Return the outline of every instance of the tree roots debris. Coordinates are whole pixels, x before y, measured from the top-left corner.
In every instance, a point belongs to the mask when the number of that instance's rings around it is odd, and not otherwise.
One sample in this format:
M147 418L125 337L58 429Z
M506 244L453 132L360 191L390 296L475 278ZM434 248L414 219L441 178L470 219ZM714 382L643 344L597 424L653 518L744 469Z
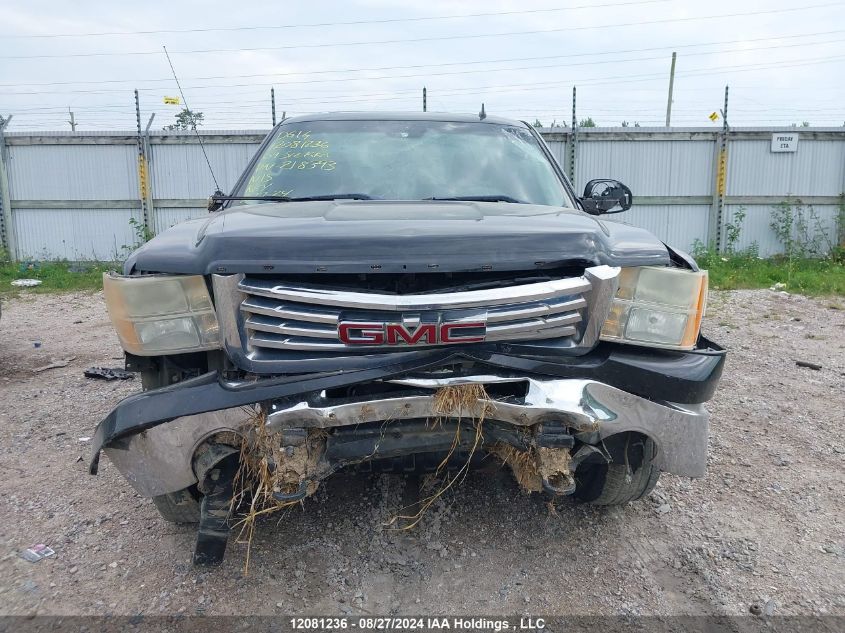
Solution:
M433 493L422 499L416 505L417 511L412 514L397 514L384 525L390 527L402 521L401 530L409 530L418 525L429 508L446 492L463 481L467 474L473 457L483 441L483 424L486 416L494 410L495 406L482 384L473 383L461 385L451 385L439 388L434 397L434 410L438 416L432 421L432 429L442 425L444 419L457 419L458 422L451 447L436 469L437 476L444 471L449 461L461 444L462 421L468 418L473 428L472 442L465 463L453 474L446 471L440 487Z
M506 443L496 443L488 451L502 460L503 464L509 466L519 486L527 492L540 492L542 488L542 477L539 470L536 457L532 452L520 450Z
M235 542L248 545L244 573L248 573L251 547L257 519L297 504L302 500L280 501L273 493L292 494L305 485L307 495L313 494L318 486L317 474L326 443L327 433L321 429L309 429L304 437L290 438L267 432L265 413L251 410L251 416L244 428L244 438L241 442L240 466L235 479L235 493L232 504L233 516L237 510L235 527L241 528ZM445 420L457 420L455 435L449 450L438 466L435 475L442 477L436 490L412 506L417 509L413 514L400 512L384 525L407 531L418 525L427 511L444 493L460 484L466 477L473 457L483 444L483 421L496 407L482 384L471 384L442 386L434 395L434 410L437 416L429 421L431 429L441 428ZM568 450L539 448L522 451L504 443L498 443L486 449L511 468L520 487L529 492L540 492L543 488L543 480L570 478ZM446 467L458 450L468 446L468 457L458 470L449 472ZM383 432L387 431L391 421L383 424ZM472 433L469 438L462 437L462 433Z
M240 466L235 478L235 493L232 503L232 514L237 517L235 526L240 528L235 542L248 545L244 573L248 573L252 541L258 517L274 513L297 504L300 500L280 501L274 497L274 493L292 493L298 490L307 475L315 471L325 446L326 432L320 429L311 429L299 445L283 447L283 435L267 433L265 412L254 411L244 428L245 437L241 443ZM312 495L318 487L318 481L308 481L307 494Z

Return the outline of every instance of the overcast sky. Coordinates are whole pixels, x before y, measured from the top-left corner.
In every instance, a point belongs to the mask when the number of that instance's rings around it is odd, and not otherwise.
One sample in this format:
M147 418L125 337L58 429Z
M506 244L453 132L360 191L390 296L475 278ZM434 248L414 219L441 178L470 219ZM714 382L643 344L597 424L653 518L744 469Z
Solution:
M138 87L143 119L156 112L155 129L172 121L180 106L164 106L162 97L179 95L161 45L167 45L190 107L205 114L205 129L264 128L271 126L270 87L275 86L278 116L330 110L421 110L423 85L428 89L428 110L477 113L483 100L488 113L545 123L570 121L572 86L578 86L578 118L590 116L601 126L617 126L623 121L645 125L664 125L671 53L678 51L672 124L688 126L713 126L707 115L722 108L725 84L730 85L729 121L734 126L802 123L843 126L845 116L845 1L805 0L804 6L784 0L593 0L495 0L402 2L398 0L217 2L148 0L143 3L42 0L0 0L0 115L15 114L9 130L69 130L67 108L73 109L79 130L135 129L134 89Z

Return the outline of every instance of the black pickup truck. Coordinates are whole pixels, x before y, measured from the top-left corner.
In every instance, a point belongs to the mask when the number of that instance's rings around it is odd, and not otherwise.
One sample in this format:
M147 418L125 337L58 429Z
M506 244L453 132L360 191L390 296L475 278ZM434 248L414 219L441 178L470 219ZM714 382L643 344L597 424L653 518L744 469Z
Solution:
M91 466L95 474L102 450L140 494L150 497L166 520L201 523L194 562L211 564L223 558L234 482L250 450L264 450L270 503L289 504L313 494L322 480L345 467L365 463L386 468L443 468L485 454L509 464L526 490L606 505L626 503L649 494L662 470L691 478L705 475L709 417L702 404L714 395L726 352L699 333L708 292L707 276L687 254L667 246L647 231L600 217L632 207L632 192L617 180L591 180L580 198L537 132L527 123L491 117L435 114L340 113L290 118L273 129L230 193L210 198L208 217L185 222L164 231L130 256L122 273L103 276L109 313L126 355L126 368L142 374L144 391L123 400L96 428Z

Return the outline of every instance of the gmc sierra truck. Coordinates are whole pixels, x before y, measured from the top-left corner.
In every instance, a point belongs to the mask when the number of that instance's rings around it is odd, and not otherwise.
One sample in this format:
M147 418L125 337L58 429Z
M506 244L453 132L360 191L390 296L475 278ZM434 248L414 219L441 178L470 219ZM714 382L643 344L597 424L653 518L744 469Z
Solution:
M663 243L647 231L600 217L632 207L632 191L616 180L591 180L580 198L537 131L526 123L493 117L433 114L339 113L288 118L270 133L228 196L218 192L209 201L209 216L173 225L130 255L122 273L103 276L107 306L130 370L140 372L144 390L123 400L96 428L90 471L96 473L101 450L140 494L151 498L165 520L200 523L194 562L219 563L226 547L236 473L256 436L271 447L266 470L279 475L271 491L274 502L291 504L313 494L321 481L348 466L432 469L471 453L505 460L526 490L603 505L628 503L650 493L662 471L693 478L705 475L709 417L703 405L713 395L722 371L726 351L699 333L708 293L707 276L688 255Z

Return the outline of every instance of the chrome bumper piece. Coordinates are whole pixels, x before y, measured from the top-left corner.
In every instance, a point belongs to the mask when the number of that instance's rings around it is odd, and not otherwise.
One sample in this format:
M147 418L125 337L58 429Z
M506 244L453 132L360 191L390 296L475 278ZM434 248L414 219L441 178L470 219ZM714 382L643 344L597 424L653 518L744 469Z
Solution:
M483 375L462 378L390 380L392 384L430 390L429 394L359 400L322 406L316 401L305 400L280 408L272 407L267 417L267 426L275 431L287 428L327 428L383 421L444 417L435 406L434 391L440 387L459 384L527 383L527 394L517 402L492 400L464 410L452 412L452 416L468 418L485 409L485 418L521 426L529 426L551 420L561 421L578 432L579 439L591 443L621 432L636 431L651 437L658 446L657 463L661 470L690 477L699 477L705 475L708 432L708 414L702 405L680 405L672 403L657 403L596 381L575 379L506 378Z
M488 375L442 379L405 379L389 381L415 391L413 395L365 398L346 401L329 401L322 392L298 401L272 404L267 417L268 431L279 432L291 428L329 428L373 422L443 417L435 405L434 392L442 386L470 383L489 385L500 383L523 383L526 388L524 396L503 401L492 400L480 403L476 411L484 409L486 418L519 426L528 426L553 420L563 422L573 429L577 438L592 445L616 433L635 431L650 436L657 446L656 463L661 470L683 476L700 477L705 474L707 456L708 414L702 405L683 405L667 402L654 402L597 381L574 379L507 378ZM154 496L182 489L196 482L192 464L194 453L203 440L217 433L238 430L250 416L242 407L183 417L126 438L103 450L140 494ZM450 417L473 417L475 411L452 411Z
M140 494L151 497L183 489L198 482L193 469L193 458L197 449L203 441L215 434L228 431L237 432L249 418L242 408L233 408L201 414L181 417L169 422L116 441L102 450L121 473Z

